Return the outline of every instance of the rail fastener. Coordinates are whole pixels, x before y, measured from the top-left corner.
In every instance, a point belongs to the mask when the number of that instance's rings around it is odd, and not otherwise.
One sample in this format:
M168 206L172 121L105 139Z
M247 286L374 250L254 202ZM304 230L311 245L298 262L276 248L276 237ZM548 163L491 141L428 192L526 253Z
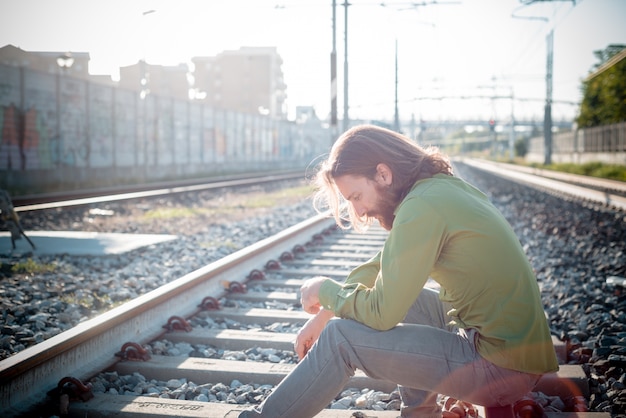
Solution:
M126 342L122 347L120 351L114 354L122 360L139 361L147 361L151 359L150 353L143 347L139 344L135 342Z

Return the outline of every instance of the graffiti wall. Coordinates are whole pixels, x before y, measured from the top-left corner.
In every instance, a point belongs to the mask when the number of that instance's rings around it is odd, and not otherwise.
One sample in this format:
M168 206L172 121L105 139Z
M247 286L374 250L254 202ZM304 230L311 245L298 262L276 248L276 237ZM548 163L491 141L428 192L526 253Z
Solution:
M137 92L70 77L62 73L48 74L27 69L0 65L0 172L23 172L47 170L98 169L208 166L221 163L291 161L295 158L307 158L327 151L327 131L319 126L315 127L320 138L318 149L311 149L310 141L293 122L272 120L267 117L211 108L199 102L178 100L148 94L143 99Z

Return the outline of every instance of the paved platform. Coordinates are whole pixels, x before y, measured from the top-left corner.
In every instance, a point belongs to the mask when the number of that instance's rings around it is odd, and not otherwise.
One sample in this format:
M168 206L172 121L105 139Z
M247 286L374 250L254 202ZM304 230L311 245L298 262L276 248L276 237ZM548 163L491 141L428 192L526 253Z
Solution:
M24 237L16 241L16 248L12 251L10 233L6 231L0 231L0 255L8 256L35 255L53 255L57 254L101 256L103 255L120 254L134 250L141 247L157 244L177 239L176 235L146 234L106 233L71 231L25 231L27 235L37 248L33 249Z

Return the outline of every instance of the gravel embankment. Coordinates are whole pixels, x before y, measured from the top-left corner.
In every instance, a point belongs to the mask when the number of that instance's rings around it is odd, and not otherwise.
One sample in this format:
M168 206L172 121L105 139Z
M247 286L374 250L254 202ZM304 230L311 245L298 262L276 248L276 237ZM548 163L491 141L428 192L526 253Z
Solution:
M14 257L0 254L0 360L63 331L116 305L157 288L186 274L310 217L315 213L308 199L274 193L269 201L264 195L266 189L248 188L234 191L211 191L165 199L148 200L141 202L122 202L71 210L33 212L20 218L25 231L35 230L82 231L157 234L175 234L179 239L142 248L120 255L94 256L50 256Z
M608 412L614 417L626 417L626 288L611 283L611 277L626 278L626 217L624 213L569 201L530 188L505 181L492 176L478 176L474 170L462 169L462 176L485 192L499 209L504 213L516 232L536 272L552 333L568 343L570 363L582 365L589 378L591 393L589 411ZM571 410L570 400L565 400L565 410Z
M54 272L31 274L13 274L8 267L22 261L8 256L2 256L0 299L1 314L0 359L69 328L109 307L154 289L159 286L305 219L314 214L309 199L286 197L270 208L246 206L250 195L262 195L263 190L249 190L233 192L209 192L168 200L146 201L142 203L118 203L66 212L33 214L21 219L25 229L75 230L113 232L177 234L179 239L122 255L99 257L33 257L38 264L54 266ZM583 364L588 375L592 393L589 404L590 410L608 412L617 417L626 415L626 289L606 282L611 276L626 277L626 238L625 215L600 208L587 207L489 176L478 175L476 171L460 166L458 173L484 191L505 215L517 233L536 271L553 333L569 342L571 362ZM393 404L396 399L391 395L353 393L352 401ZM147 218L158 206L162 211L162 217ZM281 361L291 353L270 353ZM571 400L562 400L564 410L572 409ZM206 351L214 355L210 347L199 347L194 352ZM251 356L261 359L266 353L255 351ZM185 208L196 207L193 216ZM229 398L227 393L213 396ZM179 216L172 216L176 209L180 210ZM248 362L251 353L244 353Z

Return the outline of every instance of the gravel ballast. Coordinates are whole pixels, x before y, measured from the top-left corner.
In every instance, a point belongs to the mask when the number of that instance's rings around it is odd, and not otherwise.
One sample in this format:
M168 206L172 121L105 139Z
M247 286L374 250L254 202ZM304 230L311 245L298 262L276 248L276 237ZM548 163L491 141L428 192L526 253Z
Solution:
M32 212L22 217L22 224L26 230L65 230L178 235L177 240L138 249L125 254L95 257L56 256L16 258L9 254L1 255L0 288L0 360L61 332L116 305L145 293L242 248L274 234L314 215L310 200L302 197L287 196L270 207L247 205L251 196L262 196L271 190L264 187L215 192L207 192L136 202L111 203L98 207L84 207L67 211ZM582 364L588 375L591 389L590 411L610 412L614 417L626 415L626 304L625 291L614 278L626 277L626 233L624 213L570 201L484 174L459 164L456 168L459 175L485 192L511 223L535 269L553 334L568 342L570 363Z

